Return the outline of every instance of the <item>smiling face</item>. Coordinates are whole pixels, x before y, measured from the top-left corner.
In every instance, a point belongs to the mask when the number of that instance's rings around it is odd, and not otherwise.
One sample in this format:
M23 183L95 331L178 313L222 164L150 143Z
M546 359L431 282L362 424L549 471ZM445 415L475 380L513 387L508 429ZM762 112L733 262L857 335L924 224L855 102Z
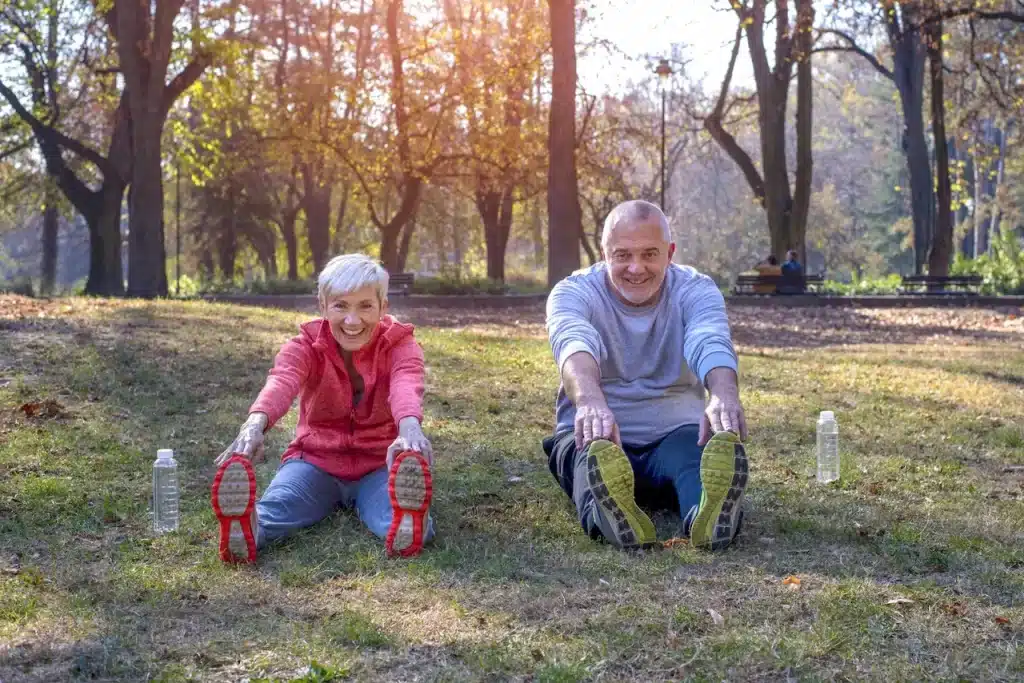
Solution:
M623 302L629 305L640 306L652 303L657 298L675 249L675 245L665 240L663 227L656 216L652 215L647 218L617 223L607 236L604 247L604 255L607 262L610 281L615 292Z
M371 339L378 323L387 310L387 301L381 302L377 288L369 284L346 294L329 296L322 304L322 314L328 320L333 336L343 351L352 352L364 347Z

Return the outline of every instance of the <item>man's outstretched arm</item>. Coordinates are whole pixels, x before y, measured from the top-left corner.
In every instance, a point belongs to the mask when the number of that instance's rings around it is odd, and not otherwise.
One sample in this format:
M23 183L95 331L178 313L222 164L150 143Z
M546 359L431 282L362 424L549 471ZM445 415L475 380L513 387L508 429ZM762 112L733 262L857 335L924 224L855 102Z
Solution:
M730 367L715 367L706 374L706 383L710 396L700 428L698 445L704 445L715 432L731 431L737 434L745 441L748 435L745 415L739 397L738 377L736 371Z
M561 372L561 379L567 395L576 408L574 429L577 448L581 449L587 444L596 439L604 439L612 441L621 446L618 427L600 385L600 368L591 353L581 351L570 355L563 364Z

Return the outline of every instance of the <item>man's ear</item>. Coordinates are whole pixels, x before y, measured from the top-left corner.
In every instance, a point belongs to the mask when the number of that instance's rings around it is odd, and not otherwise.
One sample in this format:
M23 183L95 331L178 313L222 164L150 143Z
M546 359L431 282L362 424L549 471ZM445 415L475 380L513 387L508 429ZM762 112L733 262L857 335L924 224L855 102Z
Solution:
M668 259L671 263L676 249L676 246L674 242L670 243L668 251Z

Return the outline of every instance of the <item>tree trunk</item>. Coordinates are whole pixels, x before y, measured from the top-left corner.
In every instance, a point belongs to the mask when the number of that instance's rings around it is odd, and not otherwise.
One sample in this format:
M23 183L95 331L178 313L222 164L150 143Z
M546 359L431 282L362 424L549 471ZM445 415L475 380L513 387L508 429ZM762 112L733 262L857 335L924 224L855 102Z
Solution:
M411 244L411 240L416 228L416 216L414 215L406 224L402 230L401 237L399 242L397 272L406 272L408 256Z
M129 260L128 295L134 297L167 297L168 285L166 275L163 212L164 205L161 157L161 136L163 125L162 117L147 116L141 121L133 114L133 163L131 191L129 195Z
M55 291L57 272L59 224L59 214L56 199L53 195L54 190L48 186L46 190L46 203L43 214L41 276L40 293L44 296L52 296Z
M297 218L298 208L293 209L286 209L282 217L281 228L282 235L286 248L288 263L288 280L293 281L298 280L298 250L296 230L295 226Z
M545 247L543 235L543 228L541 218L541 202L539 197L532 200L531 217L531 232L533 239L533 255L535 267L538 270L544 267L544 263Z
M549 0L552 54L552 89L549 118L548 231L548 283L551 287L580 267L580 235L582 231L582 219L578 196L578 181L575 162L576 133L575 128L576 102L575 0Z
M103 7L109 30L115 39L120 70L132 126L132 146L131 191L129 195L129 295L143 297L166 296L168 292L165 259L161 157L161 137L168 113L175 101L202 73L211 60L211 52L195 53L182 70L168 82L167 78L174 40L174 23L183 3L179 0L157 0L141 3L130 0L114 0ZM235 15L233 10L228 19L232 27Z
M992 195L994 202L990 224L990 245L1001 236L1002 207L999 203L1000 191L1004 181L1007 138L1007 131L1010 124L1004 123L1002 127L995 130L998 137L997 156L994 162L995 168L992 184Z
M796 134L797 140L796 169L794 183L794 203L790 226L788 249L795 249L799 254L801 263L806 264L806 235L813 176L812 132L813 108L813 80L811 56L814 15L812 0L797 0L797 35L794 40L797 65L797 93ZM785 253L780 251L777 256L782 257Z
M227 209L222 219L224 226L217 234L217 245L218 263L222 276L226 282L230 282L234 279L237 251L237 236L235 212L235 197L233 184L229 183L227 190Z
M338 209L335 215L333 235L331 236L330 245L331 253L335 255L342 253L343 245L347 243L346 234L347 228L345 224L345 220L347 216L347 206L351 196L351 184L345 183L342 187L342 193Z
M510 186L500 190L491 189L478 191L476 195L476 204L483 223L486 249L487 277L501 282L505 281L505 260L510 233L513 209L513 190Z
M403 227L414 217L421 197L423 182L419 176L407 176L403 183L402 199L398 210L393 218L387 223L379 226L381 234L381 246L380 257L383 267L390 273L400 273L399 241Z
M330 246L330 227L331 223L330 206L332 189L329 184L324 183L319 169L314 169L307 165L303 173L303 178L305 193L303 207L306 217L307 237L316 274L320 273L326 264L328 259Z
M750 3L733 5L739 21L729 62L715 107L704 120L704 127L715 141L740 168L755 198L765 211L773 254L781 258L788 249L795 249L804 257L807 214L809 210L813 164L811 139L812 115L811 28L815 17L811 0L798 0L795 26L790 25L788 0L776 0L774 66L770 62L765 40L765 27L771 23L766 16L767 0L754 0ZM744 32L746 37L755 79L761 153L760 168L731 133L723 128L726 105L735 64ZM786 142L787 124L786 107L794 62L797 67L797 144L795 190L790 189Z
M90 232L90 268L85 290L85 294L101 296L123 296L124 290L122 252L121 216L125 190L125 184L116 177L105 178L102 186L91 202L95 207L94 211L82 212Z
M982 169L983 165L977 157L977 155L973 155L973 161L974 196L973 215L972 248L971 258L978 258L979 254L984 253L984 238L983 213L982 209L984 181Z
M929 260L929 275L947 276L953 253L952 192L949 170L949 155L945 127L942 28L941 20L931 23L928 30L928 51L931 87L932 129L935 146L937 182L937 212Z
M923 116L924 90L925 38L922 32L920 14L914 3L904 2L901 6L903 15L898 19L893 11L889 19L890 44L893 50L894 80L900 96L904 123L904 137L903 146L907 158L910 181L915 267L915 274L922 274L927 261L931 239L934 210L933 183Z

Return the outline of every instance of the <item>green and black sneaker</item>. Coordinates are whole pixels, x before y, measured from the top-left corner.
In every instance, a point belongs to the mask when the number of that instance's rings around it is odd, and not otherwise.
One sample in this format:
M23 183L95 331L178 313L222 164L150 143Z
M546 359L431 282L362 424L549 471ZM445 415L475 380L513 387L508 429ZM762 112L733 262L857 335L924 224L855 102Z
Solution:
M598 440L591 443L587 451L587 473L589 486L595 498L610 534L609 541L622 549L637 549L651 546L656 543L656 532L653 522L636 504L634 491L635 481L631 464L622 449L613 443L605 440Z
M738 436L731 432L719 432L712 437L704 448L701 461L702 494L696 515L691 525L690 536L692 546L721 551L731 543L737 532L741 514L741 505L748 479L748 460L743 446Z

